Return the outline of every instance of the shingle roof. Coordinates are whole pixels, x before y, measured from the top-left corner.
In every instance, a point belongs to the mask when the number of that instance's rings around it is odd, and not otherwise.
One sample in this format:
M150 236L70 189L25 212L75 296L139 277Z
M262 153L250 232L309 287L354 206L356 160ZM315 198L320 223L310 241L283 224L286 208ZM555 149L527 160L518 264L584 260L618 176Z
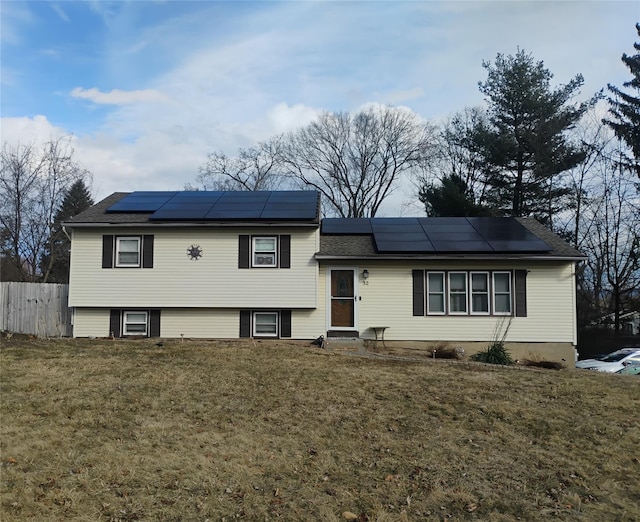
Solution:
M319 259L338 259L342 258L361 259L430 259L489 258L503 257L516 258L559 258L580 260L586 257L557 235L549 230L533 218L517 218L520 223L532 233L547 244L551 250L547 252L525 253L497 253L493 252L481 253L379 253L376 248L373 235L369 234L349 235L340 235L322 234L320 238L320 249L315 257Z
M82 223L108 224L148 223L149 213L113 213L109 214L105 213L106 209L130 193L124 192L116 192L86 210L66 221L65 223L70 225Z
M342 258L357 259L387 259L392 258L396 259L471 258L494 258L498 257L539 258L559 258L580 260L585 258L585 256L543 225L533 218L516 218L520 223L552 249L548 252L531 254L514 254L496 253L474 254L452 254L432 253L414 254L406 253L382 254L377 251L372 234L356 235L338 235L320 234L320 250L316 254L317 259L338 259ZM155 223L149 223L149 213L106 213L106 209L130 193L124 192L116 192L64 223L69 226L80 225L95 225L99 226L147 224L153 226L159 226ZM189 223L182 223L183 226L189 226Z
M188 226L194 223L207 224L240 224L248 222L267 225L273 222L283 223L294 226L318 226L320 210L319 194L308 191L304 192L288 191L290 192L268 192L260 193L263 200L269 199L267 203L256 203L251 201L256 193L212 192L191 193L187 192L175 192L176 195L198 195L205 204L213 204L220 198L221 202L227 194L231 201L225 201L226 216L224 210L217 212L218 217L202 217L191 219L185 215L186 210L179 210L177 217L175 211L169 211L170 217L158 217L158 208L162 207L161 212L169 205L161 205L154 210L146 207L144 211L130 212L129 208L140 208L126 203L131 199L126 196L136 197L139 193L116 192L69 220L63 224L71 227L80 226L138 225L143 224L156 226L160 223L178 224ZM118 202L123 211L113 207ZM150 192L145 194L153 195L162 193ZM189 205L183 203L183 208L189 209ZM313 194L316 194L316 202L313 201ZM304 201L299 201L302 194Z

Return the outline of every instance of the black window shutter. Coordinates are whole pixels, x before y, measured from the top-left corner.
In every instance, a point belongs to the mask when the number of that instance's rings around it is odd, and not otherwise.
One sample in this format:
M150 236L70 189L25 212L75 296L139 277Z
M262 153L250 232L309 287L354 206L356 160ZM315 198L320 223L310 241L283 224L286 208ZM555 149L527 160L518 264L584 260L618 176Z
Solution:
M280 310L280 337L285 338L291 338L291 310Z
M121 323L121 310L117 309L111 309L110 312L109 335L115 338L121 337L120 327Z
M154 235L144 235L142 243L142 268L153 268L154 241Z
M425 295L424 274L424 270L412 270L413 284L413 316L425 316Z
M279 264L280 268L290 268L291 242L291 235L280 235L279 238L280 260Z
M246 338L251 337L251 310L240 310L240 338Z
M250 235L239 235L239 241L238 268L250 268Z
M151 310L149 314L150 315L149 326L149 337L160 337L160 310Z
M113 268L113 261L114 239L114 235L102 235L102 268Z
M515 270L515 315L518 317L527 317L527 291L526 286L527 270Z

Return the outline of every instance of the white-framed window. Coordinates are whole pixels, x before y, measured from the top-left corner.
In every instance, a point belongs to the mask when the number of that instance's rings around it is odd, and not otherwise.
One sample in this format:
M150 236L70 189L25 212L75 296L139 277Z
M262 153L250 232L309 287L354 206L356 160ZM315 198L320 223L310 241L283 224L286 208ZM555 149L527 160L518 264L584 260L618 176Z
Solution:
M140 237L118 237L116 240L116 267L140 267L140 252L141 242Z
M449 272L448 276L449 288L449 312L452 314L467 314L467 272Z
M430 314L445 314L445 295L444 272L427 272L427 312Z
M493 272L493 310L495 315L510 315L512 312L511 272Z
M471 314L489 314L489 274L486 272L471 272L470 276L471 296Z
M278 312L253 312L253 337L278 337Z
M425 271L426 287L426 315L512 315L514 308L513 273L509 271L449 271Z
M147 335L148 331L148 313L145 311L123 311L123 335Z
M252 267L277 267L277 237L252 237Z

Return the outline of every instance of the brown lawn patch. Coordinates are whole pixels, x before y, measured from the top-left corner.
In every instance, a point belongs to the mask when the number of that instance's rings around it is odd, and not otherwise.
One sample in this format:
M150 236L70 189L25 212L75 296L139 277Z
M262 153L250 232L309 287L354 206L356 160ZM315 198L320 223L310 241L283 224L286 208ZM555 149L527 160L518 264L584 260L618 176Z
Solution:
M434 360L404 362L333 354L298 343L166 341L160 348L154 341L62 340L5 340L1 349L0 520L12 520L345 520L352 514L366 521L439 520L630 520L640 520L640 462L638 458L640 381L637 377L562 370L495 368L482 365Z

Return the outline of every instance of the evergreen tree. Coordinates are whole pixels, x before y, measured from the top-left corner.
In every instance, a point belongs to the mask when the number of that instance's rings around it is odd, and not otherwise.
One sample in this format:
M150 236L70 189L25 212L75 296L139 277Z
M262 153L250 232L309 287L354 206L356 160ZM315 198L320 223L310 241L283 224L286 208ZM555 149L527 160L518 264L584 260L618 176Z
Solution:
M420 191L419 196L420 201L425 204L427 215L433 217L457 217L486 216L490 215L490 210L476 203L473 194L461 176L454 174L443 177L440 186L432 185L427 185Z
M588 108L589 103L573 104L568 103L583 84L583 77L579 74L567 84L554 89L549 85L553 76L541 61L536 63L531 55L519 50L515 56L504 56L498 53L495 63L482 62L488 74L486 82L479 82L480 91L485 95L488 106L489 122L478 126L476 130L476 143L485 160L486 180L490 189L488 201L499 213L516 216L534 215L551 227L553 214L562 208L568 191L561 180L561 174L584 161L585 155L581 148L569 142L565 132L572 128Z
M626 164L635 171L640 178L640 43L634 43L634 48L639 52L631 57L623 52L622 59L623 63L628 67L633 77L630 81L623 83L624 87L635 89L638 94L634 96L621 90L609 83L608 89L614 96L608 98L611 119L604 119L603 122L612 128L619 139L626 143L634 158L627 158ZM640 37L640 22L635 27Z
M80 213L94 204L88 189L83 181L79 179L68 190L60 206L55 215L47 251L42 258L41 267L44 282L68 283L69 279L70 247L70 240L62 229L61 223Z

